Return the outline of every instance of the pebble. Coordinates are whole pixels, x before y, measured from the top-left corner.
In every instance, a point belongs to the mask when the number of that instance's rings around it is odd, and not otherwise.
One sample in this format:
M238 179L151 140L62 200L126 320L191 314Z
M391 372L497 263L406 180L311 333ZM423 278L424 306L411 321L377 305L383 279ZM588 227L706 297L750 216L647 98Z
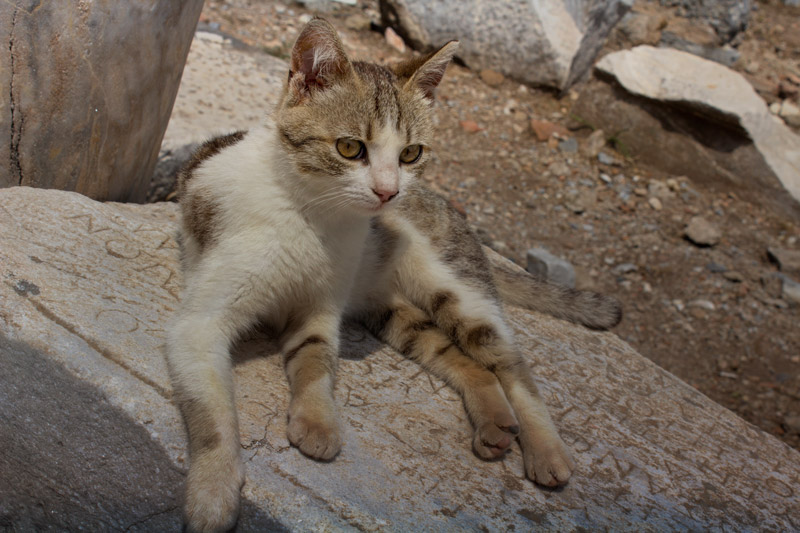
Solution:
M607 154L606 152L600 151L597 156L599 163L609 166L619 166L620 162L615 158Z
M475 133L481 131L482 129L475 121L471 120L460 120L460 125L463 130L468 133Z
M609 185L612 183L612 179L609 175L605 173L601 173L599 176L600 180Z
M624 274L634 272L639 269L637 266L631 263L622 263L613 268L613 272L616 274Z
M724 278L730 281L735 282L741 282L744 280L744 276L740 273L736 271L726 271L722 273Z
M706 267L710 272L715 273L724 273L728 270L727 269L724 265L719 264L715 262L711 262L706 265Z
M526 256L527 263L526 270L534 276L551 281L557 284L569 287L574 289L576 282L576 275L574 267L567 261L550 253L547 249L539 247L528 250Z
M401 53L406 53L406 46L404 41L391 27L387 27L385 31L385 38L388 44L396 50Z
M498 72L491 69L484 69L480 71L479 75L482 81L491 87L496 87L502 84L505 79L504 75Z
M783 299L792 304L796 305L800 305L800 284L790 278L783 276L782 282L782 290L781 294Z
M606 145L605 133L602 129L597 129L590 134L588 138L584 141L583 150L584 154L588 157L593 158L598 156L601 150Z
M800 127L800 108L787 99L783 101L780 108L779 115L788 125L795 127Z
M578 148L578 143L576 139L572 137L567 139L560 142L558 146L559 150L565 153L573 153L577 152Z
M716 308L714 304L710 301L705 299L696 299L689 302L688 306L698 308L704 309L710 311L714 311Z
M544 120L540 120L533 118L530 121L531 128L536 136L537 140L541 142L546 141L555 134L566 136L569 134L567 129L565 127L555 123Z
M650 197L648 200L649 205L655 210L657 211L661 211L663 209L663 205L661 201L656 197Z
M699 216L694 216L689 222L683 234L693 243L699 246L713 246L720 242L721 234L717 228L704 218Z

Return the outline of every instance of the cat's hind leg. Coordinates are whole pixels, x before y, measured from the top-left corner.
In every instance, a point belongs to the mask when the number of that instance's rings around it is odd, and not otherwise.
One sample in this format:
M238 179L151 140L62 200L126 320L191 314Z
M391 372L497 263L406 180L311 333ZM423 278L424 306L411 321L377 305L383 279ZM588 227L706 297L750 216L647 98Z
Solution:
M539 394L526 362L513 343L513 337L502 317L502 311L496 301L465 285L453 291L432 291L423 304L430 314L434 322L448 334L464 353L495 373L520 423L520 440L526 473L529 479L546 486L565 485L575 467L575 463L559 435Z
M495 374L464 354L450 338L432 322L428 314L412 304L402 296L396 295L381 307L377 307L362 315L362 320L371 332L379 338L448 383L462 396L467 413L474 428L473 447L476 454L485 459L493 459L504 455L519 431L519 425Z

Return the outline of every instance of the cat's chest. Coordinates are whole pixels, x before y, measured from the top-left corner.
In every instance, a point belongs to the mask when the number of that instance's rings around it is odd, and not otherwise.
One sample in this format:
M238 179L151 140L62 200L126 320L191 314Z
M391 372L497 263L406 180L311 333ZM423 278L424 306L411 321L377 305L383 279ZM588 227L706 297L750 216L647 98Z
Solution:
M272 311L281 315L290 314L295 311L294 307L323 306L343 309L346 305L363 252L368 231L368 225L359 221L347 223L332 221L321 223L292 215L264 227L252 236L261 243L261 281L282 305Z

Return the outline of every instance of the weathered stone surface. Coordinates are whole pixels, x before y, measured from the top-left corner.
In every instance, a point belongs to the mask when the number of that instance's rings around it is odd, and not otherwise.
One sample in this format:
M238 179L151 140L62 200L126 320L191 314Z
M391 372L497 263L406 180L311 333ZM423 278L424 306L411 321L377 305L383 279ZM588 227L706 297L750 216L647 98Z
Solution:
M0 34L4 42L0 80L3 88L0 103L0 125L5 136L10 132L0 154L0 186L22 185L78 191L93 198L129 201L144 201L177 90L186 56L202 6L202 0L179 2L168 0L149 0L134 3L100 2L42 2L34 0L0 2Z
M292 530L555 530L596 529L669 530L744 529L795 530L800 528L800 454L750 425L635 353L612 333L595 333L549 318L509 308L508 319L534 371L557 424L576 457L579 470L566 488L555 492L539 489L524 479L518 450L501 462L481 462L469 451L470 430L459 398L442 383L353 326L345 329L337 394L346 435L343 453L330 464L314 463L289 446L285 437L288 390L279 359L270 340L256 334L239 344L234 357L243 454L247 464L245 519L240 524L241 532L285 527ZM27 382L55 383L56 390L74 386L120 414L96 416L97 425L75 418L89 438L108 429L102 420L119 420L121 434L148 433L150 463L142 463L128 446L92 461L92 481L101 485L146 469L131 484L152 484L146 499L124 510L131 521L149 519L139 529L171 527L177 515L175 486L186 471L185 440L179 414L172 404L163 352L164 334L176 306L180 279L175 241L177 206L168 204L140 206L97 203L74 193L13 188L0 190L0 333L7 338L0 351L17 363L14 373L0 372L2 398L23 398L10 416L14 424L24 424L25 410L54 409L47 398L32 398L27 389L58 398L79 398ZM64 491L86 510L83 521L61 521L63 514L43 515L33 507L56 499L61 477L26 468L26 486L41 486L40 498L15 498L12 518L38 517L37 527L94 524L85 515L119 507L102 490L77 491L74 479ZM65 450L47 436L60 432L48 425L66 422L32 412L33 425L19 426L45 436L30 440L27 457L45 456L67 462L80 459L79 440L64 439ZM36 360L47 360L35 372L26 370ZM128 525L127 517L111 523Z
M523 1L502 3L471 0L452 2L427 2L420 0L381 0L380 7L384 24L395 28L407 43L420 50L431 50L453 39L461 40L458 55L471 68L478 70L489 68L499 71L506 76L531 84L566 89L587 72L613 26L622 18L632 5L631 0L563 0L552 2Z
M634 155L665 170L726 189L743 188L785 212L798 215L800 194L800 138L769 112L764 102L742 76L718 64L681 51L641 46L634 49L606 55L596 66L603 80L594 82L589 89L582 91L573 112L598 127L619 133L620 142Z
M288 67L286 62L270 55L254 53L235 49L232 42L219 35L210 32L198 31L189 51L184 74L173 111L173 117L164 135L162 149L176 149L187 144L204 142L215 135L253 127L261 122L274 108L280 95Z

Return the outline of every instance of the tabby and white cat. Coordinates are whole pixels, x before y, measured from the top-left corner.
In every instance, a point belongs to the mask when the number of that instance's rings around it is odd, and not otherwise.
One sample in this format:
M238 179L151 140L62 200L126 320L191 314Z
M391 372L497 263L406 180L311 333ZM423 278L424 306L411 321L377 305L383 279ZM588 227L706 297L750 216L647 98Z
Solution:
M274 124L217 138L202 146L180 176L185 282L181 307L168 339L167 354L175 395L188 429L190 462L184 514L190 531L223 530L236 524L243 476L229 349L243 331L261 321L278 333L291 393L287 439L304 454L318 460L332 460L343 445L333 393L341 323L346 316L360 321L376 336L449 383L461 396L474 429L473 449L481 458L498 458L519 438L528 478L550 487L567 482L575 465L557 433L503 317L500 298L596 328L610 328L620 320L620 308L614 299L545 284L501 265L491 266L465 220L446 201L417 182L429 159L434 130L431 119L433 94L458 46L452 41L435 53L388 68L349 60L332 25L315 18L303 29L293 48L288 81L273 117Z

